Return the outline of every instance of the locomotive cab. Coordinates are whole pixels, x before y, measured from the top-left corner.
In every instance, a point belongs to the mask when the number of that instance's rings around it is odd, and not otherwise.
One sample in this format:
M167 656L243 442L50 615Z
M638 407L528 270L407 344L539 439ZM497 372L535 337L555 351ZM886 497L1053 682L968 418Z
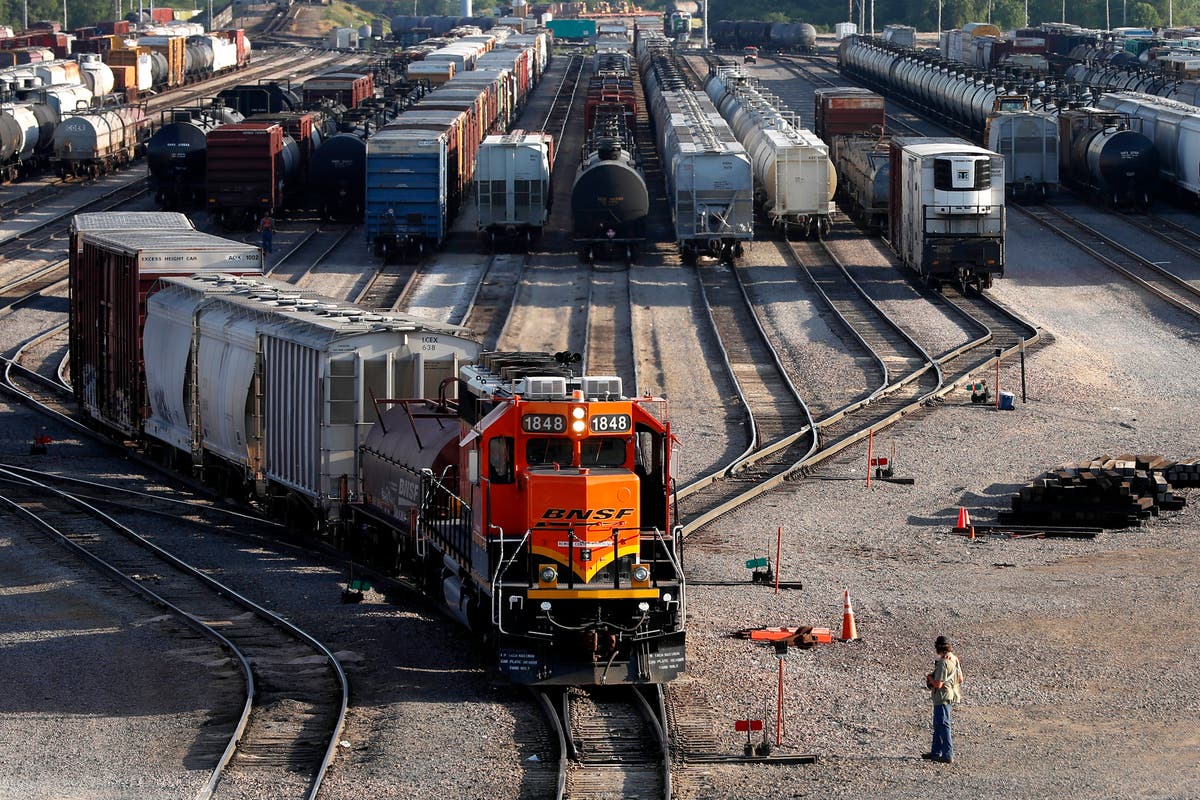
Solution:
M683 672L685 606L680 544L671 506L671 437L664 399L624 396L619 377L573 376L567 354L489 353L458 371L457 399L382 418L389 431L372 440L373 463L387 471L385 478L367 483L376 496L364 499L365 513L394 521L411 533L401 555L421 572L424 587L464 623L485 635L496 648L500 670L518 683L574 685L665 682Z

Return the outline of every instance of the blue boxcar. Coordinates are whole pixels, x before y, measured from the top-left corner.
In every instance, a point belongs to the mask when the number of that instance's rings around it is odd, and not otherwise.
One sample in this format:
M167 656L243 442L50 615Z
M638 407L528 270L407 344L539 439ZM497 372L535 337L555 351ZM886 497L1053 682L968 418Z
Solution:
M385 256L407 250L415 250L418 254L440 245L448 231L447 200L447 144L445 135L428 131L383 129L367 140L366 175L366 203L365 224L367 239L377 255Z

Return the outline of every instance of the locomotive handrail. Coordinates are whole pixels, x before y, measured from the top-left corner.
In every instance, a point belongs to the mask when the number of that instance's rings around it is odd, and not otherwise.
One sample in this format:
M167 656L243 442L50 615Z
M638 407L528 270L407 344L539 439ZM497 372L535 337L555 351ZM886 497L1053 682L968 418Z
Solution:
M499 589L499 585L503 576L515 561L517 556L523 549L525 544L530 538L531 532L527 530L517 546L512 557L505 563L504 556L504 545L506 541L502 528L494 526L501 531L498 540L500 548L499 556L500 564L492 580L492 600L493 607L492 620L501 634L507 634L503 626L503 608L502 595Z

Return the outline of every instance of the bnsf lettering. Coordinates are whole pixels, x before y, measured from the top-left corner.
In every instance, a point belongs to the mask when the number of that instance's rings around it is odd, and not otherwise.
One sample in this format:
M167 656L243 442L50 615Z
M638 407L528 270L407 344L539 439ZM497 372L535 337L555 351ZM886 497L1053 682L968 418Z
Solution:
M586 509L560 509L553 508L544 510L542 520L562 520L566 521L577 520L585 521L590 520L604 520L621 519L635 514L635 509L629 508L616 509L612 508Z

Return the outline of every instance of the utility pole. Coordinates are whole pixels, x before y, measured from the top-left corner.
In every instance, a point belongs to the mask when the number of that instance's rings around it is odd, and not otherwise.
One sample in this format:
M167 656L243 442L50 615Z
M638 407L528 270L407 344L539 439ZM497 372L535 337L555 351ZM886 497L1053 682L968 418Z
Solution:
M875 4L874 0L870 0L870 32L873 37L875 34L875 25L874 16Z
M709 0L703 0L703 29L702 46L705 51L707 51L709 47L708 11L709 5Z
M1066 0L1062 0L1062 15L1061 22L1064 23L1066 22L1065 12L1066 8Z
M1110 12L1110 4L1109 0L1105 0L1106 24L1106 31L1111 31Z
M938 0L937 5L937 26L939 37L939 45L942 31L942 20L943 0Z

